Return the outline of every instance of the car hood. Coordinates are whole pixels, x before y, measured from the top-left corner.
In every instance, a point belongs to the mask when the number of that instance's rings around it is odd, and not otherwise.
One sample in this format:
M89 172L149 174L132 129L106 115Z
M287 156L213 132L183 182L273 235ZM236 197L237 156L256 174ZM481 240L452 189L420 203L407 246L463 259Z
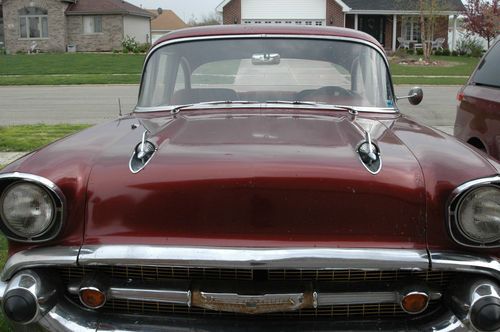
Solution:
M184 111L179 117L146 115L137 115L136 121L139 127L106 148L95 161L88 183L87 223L84 240L87 244L106 243L135 243L190 245L306 246L317 245L352 247L425 247L425 185L419 164L412 153L390 129L399 116L354 118L346 112L293 112L280 110L252 111L226 111ZM378 175L373 175L364 167L356 150L365 137L365 129L381 151L383 166ZM157 151L144 169L134 175L129 169L129 160L146 128L148 140L157 145Z

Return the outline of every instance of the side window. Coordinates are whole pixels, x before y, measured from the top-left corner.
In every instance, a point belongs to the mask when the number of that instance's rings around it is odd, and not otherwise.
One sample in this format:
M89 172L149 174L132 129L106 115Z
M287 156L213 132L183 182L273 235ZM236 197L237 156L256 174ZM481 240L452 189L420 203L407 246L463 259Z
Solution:
M473 83L487 86L500 87L500 42L497 42L493 47L488 53L486 57L482 60L473 78Z

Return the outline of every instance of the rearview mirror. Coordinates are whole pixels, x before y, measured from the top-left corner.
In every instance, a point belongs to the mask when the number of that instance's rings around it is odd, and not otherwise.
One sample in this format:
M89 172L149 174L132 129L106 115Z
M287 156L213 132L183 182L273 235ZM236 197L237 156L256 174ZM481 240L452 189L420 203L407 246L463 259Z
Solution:
M257 65L270 65L279 64L280 62L280 55L275 53L271 54L256 54L252 55L252 64Z

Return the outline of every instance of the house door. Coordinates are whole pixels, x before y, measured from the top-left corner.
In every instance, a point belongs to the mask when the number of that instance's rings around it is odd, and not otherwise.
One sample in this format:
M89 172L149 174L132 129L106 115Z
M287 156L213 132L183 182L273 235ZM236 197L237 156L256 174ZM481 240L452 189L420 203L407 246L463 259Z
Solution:
M375 38L379 43L383 45L385 41L385 16L379 15L360 15L358 19L359 20L358 25L358 30L365 32L369 34Z

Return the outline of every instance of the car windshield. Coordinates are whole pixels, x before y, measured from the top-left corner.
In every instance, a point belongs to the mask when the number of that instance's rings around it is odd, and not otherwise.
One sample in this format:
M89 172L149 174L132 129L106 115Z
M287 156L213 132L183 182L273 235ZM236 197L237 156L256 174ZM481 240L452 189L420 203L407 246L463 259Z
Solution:
M387 68L382 55L373 48L361 43L336 40L286 38L237 38L231 39L199 40L165 45L156 50L148 60L143 78L138 108L152 108L222 101L228 102L285 103L311 102L310 106L335 105L386 108L394 108L394 101Z

